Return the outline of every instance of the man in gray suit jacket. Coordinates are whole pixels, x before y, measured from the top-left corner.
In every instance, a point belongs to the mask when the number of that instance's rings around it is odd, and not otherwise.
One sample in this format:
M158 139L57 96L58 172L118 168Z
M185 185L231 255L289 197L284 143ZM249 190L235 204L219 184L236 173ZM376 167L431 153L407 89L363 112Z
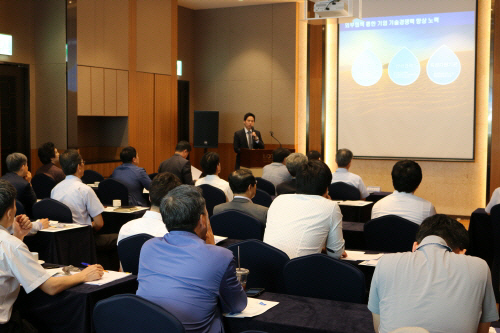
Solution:
M223 212L227 210L235 210L249 215L257 219L265 226L267 217L268 208L260 205L255 204L250 200L256 195L256 180L251 171L247 169L240 169L231 173L229 177L229 183L234 195L234 199L230 202L225 203L215 206L213 212L215 214Z

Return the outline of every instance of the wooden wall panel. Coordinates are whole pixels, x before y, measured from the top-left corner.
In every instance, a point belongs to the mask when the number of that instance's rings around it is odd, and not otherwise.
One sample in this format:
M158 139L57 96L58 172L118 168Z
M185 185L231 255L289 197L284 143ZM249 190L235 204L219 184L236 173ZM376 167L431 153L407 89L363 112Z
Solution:
M490 154L491 158L490 167L490 182L489 186L490 190L487 194L489 198L495 189L500 186L500 33L495 33L494 38L493 85L493 99L492 114L491 137L491 147ZM498 27L500 24L500 1L496 1L494 11L494 25Z
M89 164L85 164L84 169L86 170L90 169L98 172L105 178L109 178L113 172L115 168L122 164L120 163L122 162L111 162L107 163L101 163Z
M117 116L117 71L112 69L104 69L104 101L105 105L104 110L104 114L107 116Z
M154 165L156 169L162 161L170 157L174 153L176 142L172 140L171 132L177 132L177 127L176 123L172 122L171 93L171 76L157 74L155 77L155 98L154 147Z
M152 173L155 168L154 165L154 111L155 79L154 74L138 72L136 74L136 88L135 90L136 108L129 113L129 144L136 148L140 157L140 166L146 169L147 173Z
M90 67L82 66L78 66L78 99L77 103L78 110L77 112L79 116L91 116L91 80Z
M316 150L321 152L322 114L322 95L323 81L322 77L323 65L323 25L309 25L309 42L310 68L309 77L310 81L309 86L309 145L308 150Z
M90 89L91 91L91 112L92 116L99 116L104 115L104 68L99 68L91 67Z
M116 116L128 116L128 109L129 103L128 98L129 92L128 88L129 82L129 75L128 71L124 71L118 70L117 73L117 78L116 82L117 86L117 105Z

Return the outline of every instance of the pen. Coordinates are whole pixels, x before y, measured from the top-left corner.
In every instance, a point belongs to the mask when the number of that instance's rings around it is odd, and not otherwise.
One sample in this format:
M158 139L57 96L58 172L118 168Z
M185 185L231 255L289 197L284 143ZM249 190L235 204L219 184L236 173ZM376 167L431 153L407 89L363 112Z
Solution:
M87 267L91 265L90 264L83 262L81 262L82 265ZM109 272L106 270L104 270L104 272Z

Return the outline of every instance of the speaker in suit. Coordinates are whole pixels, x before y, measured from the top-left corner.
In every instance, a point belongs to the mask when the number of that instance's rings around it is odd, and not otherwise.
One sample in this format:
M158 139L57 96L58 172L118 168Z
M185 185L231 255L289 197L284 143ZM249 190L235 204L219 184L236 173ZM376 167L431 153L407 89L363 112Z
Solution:
M248 142L246 130L245 128L234 133L234 138L233 142L235 154L237 152L235 168L236 170L240 168L240 156L241 148L254 149L264 149L264 143L262 139L260 131L253 130L258 138L258 142L254 139L252 139L252 147L249 147Z
M267 216L268 208L260 205L255 204L248 198L241 196L236 196L232 201L218 205L214 207L214 215L228 210L235 210L249 215L255 218L261 222L265 227Z

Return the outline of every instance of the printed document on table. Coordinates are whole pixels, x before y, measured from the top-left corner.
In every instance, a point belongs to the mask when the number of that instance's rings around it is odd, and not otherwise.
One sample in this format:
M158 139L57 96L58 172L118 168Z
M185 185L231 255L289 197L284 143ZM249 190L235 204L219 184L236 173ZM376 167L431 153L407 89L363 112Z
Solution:
M39 232L59 232L72 229L80 228L84 228L89 226L90 225L85 225L74 223L58 223L57 225L53 226L49 226L48 228L40 230Z
M247 306L241 313L231 314L223 314L227 317L237 318L254 317L264 313L271 308L280 303L278 302L268 301L260 299L252 298L247 298Z
M202 173L202 171L198 169L191 165L191 169L192 177L193 180L198 180L200 177Z
M228 238L228 237L214 235L214 240L216 245L217 244L222 241Z
M343 201L338 203L339 205L350 206L364 206L374 203L370 201L359 200L357 201Z
M344 260L358 261L361 260L376 260L383 256L383 253L375 254L366 254L365 252L361 251L352 251L346 250L347 256L346 258L341 258Z
M94 281L89 282L85 282L85 284L95 285L99 285L100 286L114 281L130 275L131 273L120 272L112 271L107 271L109 272L104 272L104 274L101 279Z
M136 206L134 207L126 207L128 208L122 207L118 207L108 206L104 208L105 213L106 212L126 213L133 213L135 212L150 209L147 207Z

